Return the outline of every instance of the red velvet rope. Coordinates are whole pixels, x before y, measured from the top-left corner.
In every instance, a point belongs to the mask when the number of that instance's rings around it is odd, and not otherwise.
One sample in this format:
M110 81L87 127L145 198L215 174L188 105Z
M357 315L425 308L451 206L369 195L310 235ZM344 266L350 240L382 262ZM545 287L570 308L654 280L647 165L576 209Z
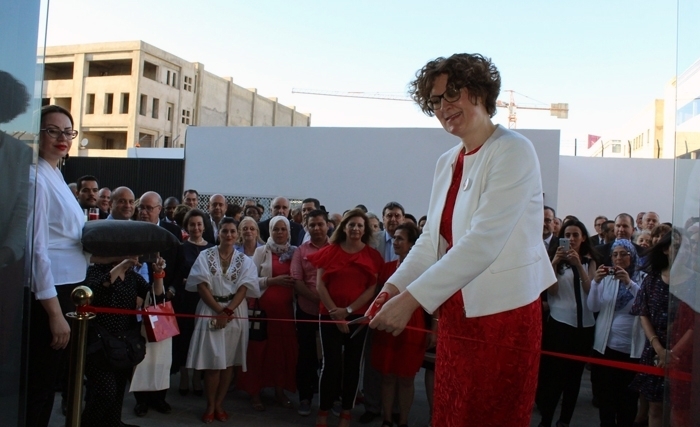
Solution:
M540 350L541 355L561 358L604 366L659 376L665 376L667 370L658 367L632 363L615 361L604 359L553 352L544 350ZM140 315L144 316L153 315L153 313L143 310L137 310L121 309L105 307L98 307L88 305L79 307L78 306L76 311L81 314L92 313L102 313L132 315ZM267 318L263 319L257 318L254 320L259 321L263 320L267 321L309 323L343 323L346 321L324 320L307 320L285 319ZM668 374L670 378L691 382L692 378L690 373L681 371L674 369L668 369ZM205 315L174 313L160 313L159 311L158 316L171 316L187 318L214 318L222 316L220 315ZM445 335L453 338L481 342L483 341L471 338L453 335ZM515 350L528 352L532 350L497 344L510 350ZM430 330L415 327L407 326L406 329L430 333ZM234 317L231 318L247 319L247 317Z

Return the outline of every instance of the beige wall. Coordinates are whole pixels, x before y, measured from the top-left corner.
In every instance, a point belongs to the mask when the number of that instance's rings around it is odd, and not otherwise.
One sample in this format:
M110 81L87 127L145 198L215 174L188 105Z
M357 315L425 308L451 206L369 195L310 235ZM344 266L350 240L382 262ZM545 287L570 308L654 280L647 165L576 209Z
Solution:
M46 64L73 64L72 79L69 70L58 65L60 71L47 73L42 96L50 103L57 103L70 109L75 121L75 127L79 132L78 140L88 139L88 155L104 155L124 156L120 149L108 150L104 141L109 138L112 145L128 148L136 146L142 134L150 135L156 147L163 147L167 137L169 146L178 147L185 142L184 134L189 125L208 126L310 126L310 117L258 94L256 90L247 89L234 84L230 77L219 77L205 70L204 64L185 60L141 41L46 47ZM89 68L92 61L116 61L131 60L131 71L126 66L126 75L95 74L96 67L89 77ZM86 110L88 95L94 95L94 111L88 115ZM122 93L128 94L128 112L121 113ZM105 112L107 94L113 94L111 115ZM74 144L70 155L78 155L79 144ZM141 95L145 96L145 112L141 114ZM125 73L122 65L115 74ZM172 107L168 120L168 106ZM114 135L119 135L117 143Z

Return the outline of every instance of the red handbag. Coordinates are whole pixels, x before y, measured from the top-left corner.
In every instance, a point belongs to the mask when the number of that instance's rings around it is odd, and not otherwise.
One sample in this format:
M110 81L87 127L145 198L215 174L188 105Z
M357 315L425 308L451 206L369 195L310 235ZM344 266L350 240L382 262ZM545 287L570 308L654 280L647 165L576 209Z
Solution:
M175 316L167 314L175 314L170 300L163 303L145 307L144 310L150 314L144 318L144 323L147 336L149 342L159 342L180 334L180 331ZM158 315L160 314L165 314L167 315Z

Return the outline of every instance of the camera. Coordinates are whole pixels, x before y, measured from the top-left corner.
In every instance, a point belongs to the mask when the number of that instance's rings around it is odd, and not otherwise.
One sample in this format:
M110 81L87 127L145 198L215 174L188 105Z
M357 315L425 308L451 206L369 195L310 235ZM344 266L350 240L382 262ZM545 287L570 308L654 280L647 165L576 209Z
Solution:
M570 250L570 239L566 238L560 238L559 241L559 246L563 248L565 252Z
M611 266L609 267L607 267L607 275L612 276L616 275L615 274L615 268Z

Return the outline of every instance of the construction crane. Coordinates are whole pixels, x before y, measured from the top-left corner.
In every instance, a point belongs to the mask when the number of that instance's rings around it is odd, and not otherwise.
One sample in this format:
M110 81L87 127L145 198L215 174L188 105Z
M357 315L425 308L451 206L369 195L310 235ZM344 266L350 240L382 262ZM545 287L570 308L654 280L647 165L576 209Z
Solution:
M543 110L550 111L551 115L561 119L568 119L568 103L553 103L548 107L543 105L547 104L537 101L544 106L517 105L514 99L515 90L505 90L510 93L508 102L497 100L497 107L508 109L508 129L515 129L517 124L517 109ZM349 91L335 91L308 89L301 89L293 88L291 93L327 96L372 99L396 101L412 101L412 99L404 95L394 93ZM518 94L527 98L532 99L524 95Z

